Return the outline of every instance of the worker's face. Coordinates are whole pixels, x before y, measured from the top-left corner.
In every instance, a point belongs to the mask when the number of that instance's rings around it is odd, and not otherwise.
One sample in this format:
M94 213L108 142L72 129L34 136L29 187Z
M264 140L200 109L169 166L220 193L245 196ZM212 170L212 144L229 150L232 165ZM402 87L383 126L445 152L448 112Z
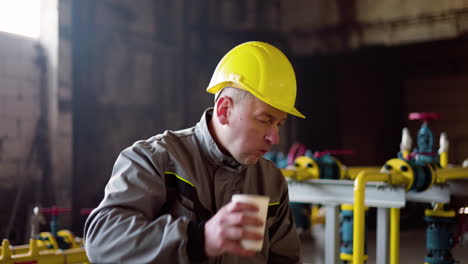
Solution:
M279 133L280 127L285 121L287 117L286 113L271 106L261 101L254 97L250 97L232 106L227 118L227 123L225 147L230 154L240 163L246 165L255 164L259 159L263 155L270 150L272 146L279 143L280 139Z

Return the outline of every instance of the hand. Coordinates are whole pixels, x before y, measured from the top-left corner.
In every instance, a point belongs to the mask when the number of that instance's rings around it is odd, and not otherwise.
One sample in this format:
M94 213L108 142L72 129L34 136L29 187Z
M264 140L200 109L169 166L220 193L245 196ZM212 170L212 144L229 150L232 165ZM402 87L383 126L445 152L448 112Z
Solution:
M205 225L205 252L207 256L216 256L228 253L244 256L253 256L256 251L246 250L241 246L240 241L244 239L255 240L262 240L264 235L248 231L243 228L244 225L263 226L262 220L247 214L257 212L258 208L255 206L250 204L230 201L231 202L221 208Z

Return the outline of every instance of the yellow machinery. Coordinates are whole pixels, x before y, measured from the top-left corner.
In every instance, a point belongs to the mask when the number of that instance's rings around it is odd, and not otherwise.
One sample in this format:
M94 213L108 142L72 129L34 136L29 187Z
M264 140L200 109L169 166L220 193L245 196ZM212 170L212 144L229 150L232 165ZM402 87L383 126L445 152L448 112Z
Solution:
M354 199L354 215L353 242L353 263L363 263L364 259L364 237L363 233L364 225L364 203L366 182L375 181L385 182L392 185L404 185L408 191L413 187L416 182L415 171L411 166L405 167L405 162L397 159L393 159L388 161L381 172L371 172L363 171L355 178ZM419 191L423 191L431 187L435 183L443 183L450 179L461 179L468 178L468 168L441 168L434 170L428 166L426 169L431 180L431 184L425 186L426 189L419 189ZM395 264L399 263L399 208L391 208L390 243L390 264ZM439 207L434 209L426 211L426 215L446 216L454 216L454 211L445 211ZM399 165L394 167L390 164ZM391 166L391 170L388 169Z
M348 254L343 260L356 264L363 264L366 258L364 254L365 198L366 186L368 182L380 182L395 186L403 186L407 192L423 192L435 185L442 185L451 180L468 178L468 168L448 168L448 141L445 133L441 133L440 148L437 154L432 152L433 139L432 134L427 124L427 120L439 118L437 114L429 113L411 113L410 119L420 119L424 121L418 133L418 148L411 152L411 138L407 129L403 130L402 142L400 148L399 158L389 159L382 168L370 167L357 167L344 170L347 177L354 180L353 215L353 244L352 259ZM429 253L425 260L425 264L440 263L453 263L450 254L451 243L445 230L428 230L427 235L428 239L438 239L442 236L445 242L437 242L432 246L430 240L427 244L432 248L428 248ZM296 159L298 166L282 170L285 176L296 181L311 179L319 179L319 173L314 163L306 157L301 157ZM399 235L400 208L390 208L390 241L389 248L390 264L398 264L400 256L399 251ZM455 215L454 211L444 209L442 204L436 203L434 208L425 212L425 220L432 226L438 226L442 229ZM312 166L304 166L304 164L312 164ZM338 178L342 178L343 172ZM449 262L440 262L445 260Z
M448 140L446 134L442 132L438 156L432 153L432 133L428 126L428 120L440 118L436 113L410 113L409 118L413 120L424 120L423 124L418 133L418 149L412 153L406 152L403 146L408 145L405 141L405 130L403 131L402 148L401 158L388 160L379 172L365 170L359 173L355 180L354 195L354 216L353 241L353 264L359 264L364 262L364 237L363 233L364 223L364 207L365 189L367 181L376 181L385 182L392 185L404 185L407 191L424 192L436 184L445 184L448 180L463 179L468 179L468 168L448 168ZM437 239L438 234L448 241L436 242L437 246L433 246L438 250L433 250L432 241L428 241L429 249L429 255L425 258L426 264L437 263L454 263L450 253L451 239L445 234L446 230L438 231L429 230L427 234L428 239ZM390 264L399 264L399 208L392 208L390 212ZM425 215L426 222L443 229L448 222L455 216L455 212L450 210L444 210L442 204L436 203L432 210L426 210ZM410 148L406 146L406 150Z
M0 264L31 264L35 263L40 264L49 264L88 263L88 261L82 240L74 237L70 231L64 230L56 231L57 227L57 217L59 213L71 211L69 209L56 207L39 209L37 206L34 210L34 214L31 219L31 238L28 245L15 246L11 246L7 239L3 239L0 255ZM44 224L45 220L41 213L48 213L52 215L51 226L52 232L42 232L38 234L39 224Z
M301 181L311 179L345 179L347 171L345 166L337 159L333 155L347 155L353 153L348 150L329 150L327 151L317 152L313 154L313 157L305 156L300 156L295 159L293 165L288 166L288 168L282 170L283 175L288 179L292 179L297 181Z
M30 242L28 250L26 253L18 254L13 254L9 244L9 241L5 239L2 243L2 250L0 256L0 264L17 264L21 263L34 264L58 264L81 263L88 263L88 261L84 248L78 248L63 250L44 250L40 251L37 244L37 239L30 239Z
M50 250L61 250L58 245L56 238L49 232L41 232L39 235L40 239L35 238L37 247L39 251ZM68 249L78 249L83 247L83 241L76 237L74 237L72 233L68 230L61 230L57 232L57 236L61 237L69 245ZM17 246L10 246L11 254L15 255L20 254L24 254L30 251L30 245L21 245Z

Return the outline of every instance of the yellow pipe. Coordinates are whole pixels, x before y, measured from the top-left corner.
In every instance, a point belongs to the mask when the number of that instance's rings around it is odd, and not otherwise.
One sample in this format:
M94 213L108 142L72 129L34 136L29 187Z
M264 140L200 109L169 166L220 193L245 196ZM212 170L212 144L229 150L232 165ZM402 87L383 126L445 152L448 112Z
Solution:
M402 184L410 188L414 177L412 171L408 172L408 175L397 173L390 174L377 172L372 170L368 171L365 170L358 173L355 179L354 188L354 213L353 236L353 264L364 264L364 230L365 222L364 213L365 207L364 203L365 199L365 186L368 181L378 181L387 182L393 185ZM399 225L400 209L396 208L391 208L390 253L390 264L398 264L400 256L399 251ZM448 168L436 170L437 183L442 183L448 180L468 178L468 168Z
M444 183L449 180L462 179L468 179L468 168L443 168L441 169L435 170L436 175L437 183Z
M43 251L39 253L41 254L34 259L32 260L37 260L39 264L62 264L66 263L65 254L64 256L63 252L54 250L55 251L49 250L51 251Z
M33 238L31 238L30 241L30 249L28 253L29 256L31 256L35 257L39 255L39 253L37 252L39 252L37 244L37 240Z
M400 226L400 209L398 208L391 208L390 211L390 256L389 261L390 259L390 264L399 264L400 254L399 248L400 246L400 240L399 242L400 236L399 232Z
M13 246L11 247L12 255L20 254L24 254L28 252L29 250L29 245L20 245L18 246Z
M443 168L447 168L448 166L448 154L445 150L444 152L441 152L439 156L440 162L441 167Z
M29 252L30 248L30 244L25 244L27 245L23 245L11 246L9 247L11 251L11 255L27 254ZM82 241L75 237L73 241L72 239L72 243L69 243L71 246L71 248L81 248L82 244ZM37 246L38 251L42 251L47 250L45 251L49 251L52 249L47 248L45 243L37 243L38 242L39 242L36 238L36 244ZM65 241L68 243L69 239L68 241Z
M440 217L447 218L455 218L456 214L457 213L453 210L445 210L444 208L444 204L442 203L436 203L434 204L432 209L426 209L425 212L425 216L437 217L442 218Z
M13 261L9 262L1 262L4 263L14 263L21 262L36 261L40 264L54 264L77 263L83 263L89 261L83 248L74 248L76 249L60 250L52 250L37 252L40 253L35 255L27 254L15 255L10 258Z
M438 150L440 166L443 168L447 168L448 166L448 157L449 141L446 133L444 132L442 132L440 136L439 143L439 150Z
M353 237L353 264L362 264L364 261L364 224L365 226L364 209L365 183L366 185L367 180L362 172L356 177L354 187L354 206Z
M51 251L47 251L39 252L37 241L36 239L31 238L30 241L29 246L29 250L26 254L12 255L11 259L15 262L13 263L22 262L31 262L36 261L40 264L42 263L53 264L57 263L58 264L63 264L65 259L65 257L61 257L59 256L63 253L61 252Z
M0 262L1 260L3 264L8 264L13 263L11 256L11 252L9 242L7 239L3 239L2 244L2 251L0 254Z
M8 240L4 239L2 243L2 251L0 254L0 264L11 264L21 262L30 262L37 261L38 264L54 264L77 263L89 263L86 253L84 248L77 248L65 250L51 250L39 251L36 239L30 239L29 250L27 253L23 254L12 255L10 249Z
M354 208L353 212L354 216L353 227L353 264L364 264L364 236L365 216L364 218L365 210L365 186L368 181L380 181L384 182L389 180L390 176L389 174L372 171L361 171L357 176L354 183Z
M65 256L66 258L66 262L64 263L79 263L86 262L90 261L88 259L85 251L84 248L75 248L73 249L69 249L64 251Z
M348 178L354 180L360 172L364 171L380 172L380 171L382 167L380 166L350 166L352 167L347 167L346 176Z
M318 179L320 175L318 165L313 168L297 167L299 168L291 169L281 169L281 171L284 177L294 179L298 181L302 181L310 179Z

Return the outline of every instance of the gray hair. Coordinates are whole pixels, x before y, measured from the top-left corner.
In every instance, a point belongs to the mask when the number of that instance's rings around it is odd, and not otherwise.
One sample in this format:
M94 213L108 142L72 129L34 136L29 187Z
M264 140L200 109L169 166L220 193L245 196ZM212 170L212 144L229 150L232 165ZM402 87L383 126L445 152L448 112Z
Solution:
M229 86L224 88L215 94L215 98L214 102L216 103L219 98L223 95L227 95L227 96L231 97L234 102L241 102L245 100L246 99L250 99L254 97L251 93L245 90L238 88Z

